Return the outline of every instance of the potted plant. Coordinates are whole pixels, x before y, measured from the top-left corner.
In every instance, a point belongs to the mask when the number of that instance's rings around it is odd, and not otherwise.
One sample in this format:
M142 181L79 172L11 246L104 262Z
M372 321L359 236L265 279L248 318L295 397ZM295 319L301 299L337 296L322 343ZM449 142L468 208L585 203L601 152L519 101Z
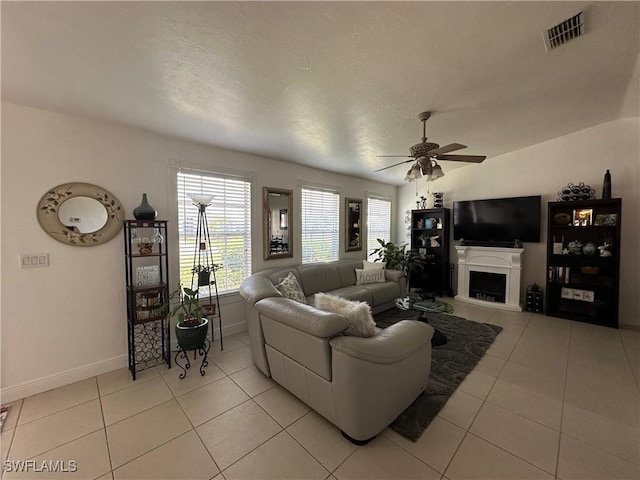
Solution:
M198 286L207 286L211 284L210 276L212 272L218 271L222 266L218 264L206 265L199 265L194 266L191 270L191 274L198 274Z
M198 300L198 289L193 290L180 285L178 289L171 293L169 297L170 302L177 297L179 302L170 312L169 316L178 319L175 328L176 338L181 349L186 351L198 349L204 347L205 339L207 334L208 320L204 316L203 309Z
M425 260L414 250L407 250L407 244L403 244L397 245L392 242L386 242L378 237L377 241L381 246L374 250L371 255L377 255L373 262L386 262L386 268L400 270L404 271L407 276L408 289L410 289L411 276L415 272L423 271L425 264Z

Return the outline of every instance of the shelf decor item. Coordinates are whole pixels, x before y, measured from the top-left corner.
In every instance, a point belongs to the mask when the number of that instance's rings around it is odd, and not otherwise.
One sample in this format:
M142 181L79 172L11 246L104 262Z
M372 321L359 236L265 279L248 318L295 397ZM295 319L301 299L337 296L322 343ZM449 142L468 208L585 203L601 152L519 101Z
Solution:
M141 204L133 210L133 214L136 220L153 220L157 217L157 212L148 202L146 193L142 193L142 199Z
M609 170L607 168L605 175L604 174L603 189L602 198L605 199L611 199L612 191L611 178L611 174Z
M595 190L588 185L585 185L582 181L577 184L569 183L560 190L557 194L557 201L571 201L584 200L595 199Z
M435 192L433 193L434 201L433 207L434 209L439 208L443 208L444 203L444 192Z
M592 220L593 210L591 209L574 209L573 212L573 226L587 226L592 224Z

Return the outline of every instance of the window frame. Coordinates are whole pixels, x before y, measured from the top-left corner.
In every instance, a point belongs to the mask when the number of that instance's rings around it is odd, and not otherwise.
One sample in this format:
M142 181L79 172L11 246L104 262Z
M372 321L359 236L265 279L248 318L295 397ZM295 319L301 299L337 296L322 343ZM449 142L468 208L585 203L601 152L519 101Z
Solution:
M180 174L185 174L203 177L209 177L218 181L225 181L244 182L243 188L248 188L248 192L245 193L244 226L243 240L244 244L243 251L244 268L239 275L241 279L229 289L225 287L227 282L225 269L217 270L216 275L219 296L237 294L240 282L245 278L253 273L255 258L253 251L254 245L254 226L255 182L255 175L251 172L243 172L221 169L210 169L202 167L181 166L174 169L173 182L175 197L175 221L176 227L172 229L175 233L176 257L175 277L187 286L191 281L190 272L187 280L180 274L185 268L185 259L189 259L189 270L192 263L195 250L194 246L185 247L184 238L185 232L181 230L181 217L186 206L181 203ZM210 227L212 222L210 206L207 210L207 220L209 224L211 240L216 237ZM197 208L193 206L193 211L188 212L197 219ZM223 261L218 261L214 252L214 263L226 263ZM224 239L228 237L229 232L225 231ZM204 297L209 292L203 292ZM226 209L226 202L222 202Z
M301 263L305 264L334 261L340 259L341 235L341 195L339 190L335 188L304 183L306 184L301 184L300 193L300 234L301 256ZM307 209L305 203L305 191L315 192L319 195L332 195L331 202L334 209L336 221L332 226L336 228L329 233L324 232L321 236L329 236L331 243L330 255L326 256L325 255L315 256L311 258L305 258L305 243L309 241L305 237L311 233L305 233L305 217L307 213ZM321 223L326 226L326 221Z
M393 199L387 196L371 194L365 194L366 204L366 250L367 260L371 256L374 249L379 247L379 245L376 241L376 239L381 237L375 233L377 230L372 231L371 226L372 222L370 220L371 208L371 201L387 202L389 205L389 218L388 226L389 238L383 239L389 242L393 234Z

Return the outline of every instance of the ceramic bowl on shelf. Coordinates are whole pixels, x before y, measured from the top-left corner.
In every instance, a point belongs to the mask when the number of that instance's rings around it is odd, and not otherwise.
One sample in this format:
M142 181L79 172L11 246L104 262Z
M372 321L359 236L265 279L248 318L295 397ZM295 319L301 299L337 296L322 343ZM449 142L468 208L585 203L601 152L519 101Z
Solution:
M569 225L571 222L571 216L567 213L562 212L558 213L553 216L553 220L554 224L561 225Z

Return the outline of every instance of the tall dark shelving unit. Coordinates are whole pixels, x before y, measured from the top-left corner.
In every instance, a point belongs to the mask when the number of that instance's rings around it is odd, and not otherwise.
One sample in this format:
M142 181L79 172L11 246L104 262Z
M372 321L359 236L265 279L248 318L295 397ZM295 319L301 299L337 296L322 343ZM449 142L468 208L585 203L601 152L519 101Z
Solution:
M126 220L124 226L125 265L126 285L128 356L128 366L134 381L138 371L165 363L171 368L170 347L170 331L167 318L169 293L168 288L167 221L159 220L148 221Z
M425 269L412 277L410 285L414 288L419 288L428 293L433 293L440 296L452 296L450 253L450 208L427 209L411 210L411 249L418 251L426 260ZM432 246L428 237L438 236L438 246Z
M547 251L546 315L618 328L619 291L620 238L621 230L621 198L610 199L548 202ZM610 246L601 249L606 244Z

